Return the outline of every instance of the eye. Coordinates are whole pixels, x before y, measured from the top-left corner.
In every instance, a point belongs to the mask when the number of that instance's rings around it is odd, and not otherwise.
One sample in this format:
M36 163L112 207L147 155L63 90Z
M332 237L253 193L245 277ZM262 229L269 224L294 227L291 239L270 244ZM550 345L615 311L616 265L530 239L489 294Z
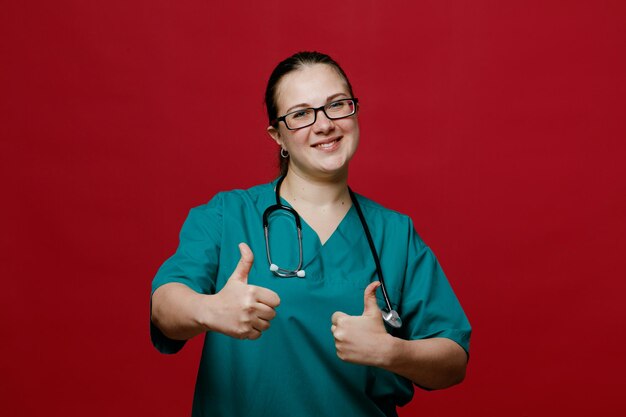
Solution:
M338 111L342 109L346 104L344 100L338 100L340 101L335 101L328 104L327 109L331 111Z
M302 110L296 111L292 113L290 113L289 118L297 120L298 119L304 118L310 115L311 112L310 109L304 109Z

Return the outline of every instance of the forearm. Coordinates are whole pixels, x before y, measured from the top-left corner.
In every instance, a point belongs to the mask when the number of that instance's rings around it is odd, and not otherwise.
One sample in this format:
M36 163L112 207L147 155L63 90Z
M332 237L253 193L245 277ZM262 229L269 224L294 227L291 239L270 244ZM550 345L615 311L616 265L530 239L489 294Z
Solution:
M167 337L177 340L186 340L207 331L207 326L200 321L202 307L206 302L207 295L200 294L183 284L177 283L169 283L158 288L152 295L152 311L151 317L152 321Z
M380 367L405 377L409 379L419 386L431 389L443 389L462 382L465 376L467 361L467 354L456 342L446 338L436 338L406 341L389 335L389 342L387 351L383 356L383 362Z

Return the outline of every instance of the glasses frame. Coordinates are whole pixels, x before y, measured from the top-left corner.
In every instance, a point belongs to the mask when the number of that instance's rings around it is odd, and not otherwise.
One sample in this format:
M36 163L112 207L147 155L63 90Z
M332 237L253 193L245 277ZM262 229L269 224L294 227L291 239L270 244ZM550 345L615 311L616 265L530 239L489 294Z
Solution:
M329 120L337 120L345 118L352 116L357 113L358 103L358 98L346 98L344 99L335 100L322 106L315 108L311 107L295 110L275 119L271 124L275 127L281 120L285 125L288 130L298 130L315 124L317 117L318 112L321 110L324 114ZM291 128L288 124L286 119L289 115L300 112L304 111L306 110L312 110L314 115L312 122L306 125L295 128ZM353 101L354 105L352 113L344 116L337 117L331 116L326 112L327 108L335 103L343 101Z

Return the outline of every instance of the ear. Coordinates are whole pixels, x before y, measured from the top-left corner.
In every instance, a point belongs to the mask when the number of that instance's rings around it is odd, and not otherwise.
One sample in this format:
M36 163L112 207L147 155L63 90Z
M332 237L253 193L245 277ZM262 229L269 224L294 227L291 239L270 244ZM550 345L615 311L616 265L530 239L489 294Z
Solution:
M278 128L271 126L267 126L267 131L269 135L278 145L282 147L282 141L279 130Z

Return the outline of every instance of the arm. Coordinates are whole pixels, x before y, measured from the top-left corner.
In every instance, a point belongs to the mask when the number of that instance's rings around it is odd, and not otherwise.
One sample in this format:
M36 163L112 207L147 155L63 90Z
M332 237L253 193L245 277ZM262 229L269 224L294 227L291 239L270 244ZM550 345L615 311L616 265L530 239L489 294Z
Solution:
M431 389L442 389L459 383L464 379L467 360L467 356L463 348L453 341L445 338L434 338L407 341L388 334L384 326L381 313L376 303L375 292L380 283L374 282L365 289L364 298L364 311L362 316L351 316L338 312L333 315L331 328L335 341L338 357L345 361L363 365L379 367L408 378L418 386Z
M241 256L239 263L223 288L216 294L207 295L198 293L183 284L171 283L163 285L154 292L152 299L152 321L169 339L186 340L206 331L216 331L240 339L256 339L261 336L261 332L269 328L271 319L275 317L275 309L280 301L276 293L268 289L247 284L248 275L253 262L253 255L249 247L243 243L239 245Z
M407 378L420 387L432 389L443 389L462 382L465 376L467 361L467 356L464 350L454 341L444 338L437 338L408 341L388 335L390 340L385 342L389 347L387 354L381 355L379 359L380 363L378 366Z
M187 340L210 329L210 321L203 323L201 316L204 309L211 311L211 301L206 299L209 296L200 294L183 284L179 283L168 283L158 288L152 296L151 315L151 320L168 338L176 340ZM202 306L207 303L206 307Z

